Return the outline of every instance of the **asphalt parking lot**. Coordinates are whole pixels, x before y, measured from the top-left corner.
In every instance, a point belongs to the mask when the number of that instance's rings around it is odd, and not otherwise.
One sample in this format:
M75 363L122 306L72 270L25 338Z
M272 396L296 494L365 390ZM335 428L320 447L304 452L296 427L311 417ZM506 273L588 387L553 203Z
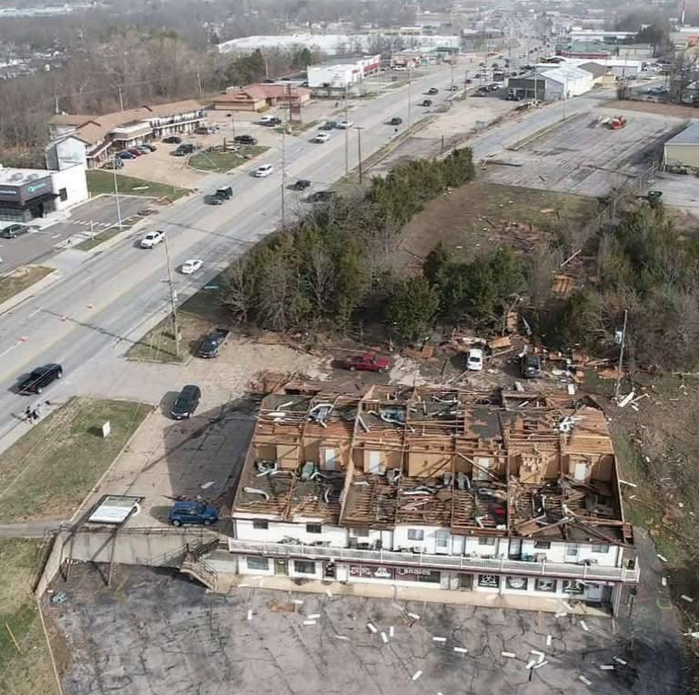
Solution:
M1 271L5 273L27 264L39 262L54 253L57 247L65 244L69 238L79 234L87 235L93 230L96 234L118 223L116 197L103 195L98 197L72 209L68 220L40 229L35 229L29 233L14 239L0 239L0 256L2 260ZM150 199L137 196L118 196L122 222L127 220L146 208Z
M282 592L250 588L236 588L228 595L212 594L173 571L121 566L116 569L111 588L106 588L101 568L76 564L67 583L57 587L67 593L68 601L45 609L62 634L59 643L73 653L62 683L66 695L93 695L117 691L122 695L197 695L281 693L312 695L472 694L477 695L581 695L589 692L619 695L680 692L667 679L662 657L607 618L586 618L583 625L576 616L424 603L398 603L380 599Z
M597 125L598 117L615 116L616 112L606 109L595 109L570 119L516 150L504 150L497 159L508 164L491 164L485 178L490 182L595 196L606 196L613 187L618 186L639 175L660 159L663 143L683 123L679 118L634 112L626 112L627 126L619 130L612 130L603 125Z

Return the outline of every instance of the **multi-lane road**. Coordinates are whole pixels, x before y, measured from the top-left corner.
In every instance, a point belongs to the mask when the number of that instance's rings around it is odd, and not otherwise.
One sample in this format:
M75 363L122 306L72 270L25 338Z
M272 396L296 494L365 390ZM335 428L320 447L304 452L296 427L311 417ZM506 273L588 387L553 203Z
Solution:
M202 258L206 266L195 276L176 275L177 301L183 301L230 263L231 259L279 226L281 206L281 143L245 168L228 175L211 175L203 184L205 191L227 183L234 187L234 199L221 206L206 206L200 196L185 199L163 210L136 233L127 234L102 253L88 254L70 249L53 259L61 277L47 288L0 315L0 450L16 437L20 415L28 402L13 391L18 378L37 365L56 361L64 365L65 379L51 389L50 397L61 399L80 390L81 382L99 377L101 383L117 382L124 365L120 358L130 345L167 314L169 303L165 250L163 244L150 251L138 248L138 241L148 229L163 229L168 238L170 256L176 267L188 258ZM394 129L386 123L395 115L408 122L408 91L413 101L409 116L415 121L422 116L419 102L428 87L438 87L439 93L433 99L435 106L453 94L447 91L452 79L451 70L445 69L415 78L409 88L408 84L353 108L348 116L362 129L362 156L367 157L395 137ZM346 135L336 130L327 144L311 144L308 137L285 137L286 180L306 177L323 188L345 175ZM562 117L559 103L488 131L473 143L476 159L497 153L503 147ZM285 191L287 220L308 207L296 193ZM349 168L357 166L357 130L349 131ZM274 174L266 178L256 180L249 173L263 162L274 165ZM589 107L583 98L568 105L568 112Z

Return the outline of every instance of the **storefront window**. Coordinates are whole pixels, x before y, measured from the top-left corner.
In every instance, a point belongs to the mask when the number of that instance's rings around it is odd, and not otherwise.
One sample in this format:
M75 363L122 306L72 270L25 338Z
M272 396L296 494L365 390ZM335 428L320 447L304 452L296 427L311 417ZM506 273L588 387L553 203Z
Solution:
M584 584L581 582L573 580L563 580L563 592L568 594L581 595L584 593Z
M537 578L535 582L535 590L543 592L550 592L555 593L557 588L557 584L556 580L552 579L544 578Z
M498 588L500 584L500 578L498 575L486 574L478 575L478 586L486 588Z
M520 590L524 591L528 589L528 582L527 578L521 577L506 577L506 588L514 590Z
M314 561L300 560L294 560L294 568L297 573L302 574L306 574L315 575L316 571L316 564Z

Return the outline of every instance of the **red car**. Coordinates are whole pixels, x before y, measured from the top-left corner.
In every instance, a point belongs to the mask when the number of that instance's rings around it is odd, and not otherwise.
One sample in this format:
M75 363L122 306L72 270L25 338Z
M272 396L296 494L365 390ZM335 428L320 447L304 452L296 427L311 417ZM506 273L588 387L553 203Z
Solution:
M143 152L142 151L135 148L132 148L128 150L127 151L136 157L138 157L142 156Z
M343 368L353 371L361 370L381 373L390 368L390 359L371 353L365 353L367 354L348 356L343 362Z

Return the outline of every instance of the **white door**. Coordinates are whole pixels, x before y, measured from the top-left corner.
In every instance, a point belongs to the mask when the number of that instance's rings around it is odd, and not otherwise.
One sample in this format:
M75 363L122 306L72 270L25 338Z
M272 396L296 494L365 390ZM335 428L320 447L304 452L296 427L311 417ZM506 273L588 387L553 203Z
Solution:
M336 471L335 449L326 448L324 451L324 469L330 471Z
M446 530L438 530L435 535L435 550L436 554L449 554L450 531Z
M381 461L380 452L376 451L369 451L369 472L373 474L381 474Z
M576 463L574 469L574 474L573 476L576 481L585 481L587 478L587 472L588 468L586 463Z

